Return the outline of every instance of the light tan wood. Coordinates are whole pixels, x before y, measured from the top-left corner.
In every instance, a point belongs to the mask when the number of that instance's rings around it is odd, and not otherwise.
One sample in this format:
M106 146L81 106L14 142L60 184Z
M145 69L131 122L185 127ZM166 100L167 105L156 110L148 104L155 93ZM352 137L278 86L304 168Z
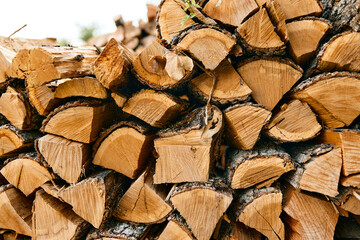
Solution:
M353 187L360 188L360 174L352 174L354 175L345 176L341 176L340 180L340 184L343 186L348 187Z
M225 128L225 137L229 144L237 148L246 150L253 148L259 137L261 130L265 124L269 121L272 113L265 108L259 105L244 103L246 104L241 104L232 106L224 110L224 116L226 121Z
M185 221L181 215L177 213L173 213L168 219L168 222L164 229L159 236L158 240L176 240L180 239L187 240L195 240L195 238L188 227Z
M36 109L39 114L45 116L49 114L54 108L60 104L60 103L59 99L56 99L53 91L50 86L43 85L42 86L32 87L27 87L28 97L29 95L29 101L34 108Z
M23 235L32 236L32 219L31 221L32 214L31 207L32 209L32 204L31 200L27 198L18 190L9 184L10 185L4 185L0 187L0 212L1 216L0 221L0 228L13 230Z
M323 13L323 8L321 2L317 0L308 0L298 1L294 2L286 0L275 0L281 7L282 10L284 14L286 20L289 20L303 16L313 15L315 16L319 16Z
M113 92L112 91L111 96L114 100L117 106L121 108L124 106L126 101L127 101L127 97L123 94L118 92Z
M195 109L186 116L173 125L159 133L159 138L154 140L154 146L158 156L156 163L154 179L154 184L167 183L191 182L196 181L204 182L208 181L213 161L217 159L218 143L223 124L222 112L216 107L212 106Z
M280 4L274 0L267 0L265 3L265 7L273 25L274 25L275 29L274 29L284 43L286 43L289 41L288 30L287 32L285 17L281 8Z
M252 96L257 103L264 105L267 109L272 110L283 96L302 76L302 72L301 68L293 64L292 62L278 58L268 58L265 57L261 58L252 58L241 63L237 70L245 82L250 88L252 91Z
M0 83L7 81L7 80L11 74L8 72L11 71L11 63L16 54L16 52L6 48L1 45L0 46Z
M319 75L318 76L307 80L297 86L292 93L292 97L307 103L318 116L321 120L321 124L326 128L337 128L350 125L353 121L360 113L360 106L357 101L349 101L349 99L359 99L360 75L343 72L340 73L336 72L335 73L331 73Z
M315 137L321 130L322 126L318 122L315 115L307 103L304 103L298 100L293 100L281 106L279 111L273 116L269 123L266 127L266 131L267 135L273 138L282 142L294 142L305 141Z
M69 183L77 183L80 178L84 173L85 167L88 163L90 159L91 155L91 150L89 145L77 142L71 141L61 137L49 134L48 134L36 140L36 149L38 152L49 165L56 174Z
M341 206L342 209L356 215L360 215L360 211L359 207L360 203L360 191L356 190L354 190L351 195L347 197L347 200L342 203Z
M243 223L239 222L235 222L231 230L227 235L222 238L224 240L259 240L261 239L261 235L259 232L252 228L250 228L244 225Z
M19 50L27 48L30 48L42 46L53 46L58 45L56 38L33 39L13 37L10 37L0 36L0 45L15 52L19 52Z

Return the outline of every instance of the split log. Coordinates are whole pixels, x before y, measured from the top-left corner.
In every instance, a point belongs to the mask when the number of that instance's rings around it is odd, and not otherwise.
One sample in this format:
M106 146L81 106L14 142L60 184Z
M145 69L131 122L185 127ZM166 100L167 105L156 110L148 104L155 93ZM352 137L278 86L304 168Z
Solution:
M43 85L54 80L67 78L84 76L93 74L92 66L98 54L96 47L60 47L45 47L29 49L23 49L19 51L12 61L12 68L13 72L17 77L22 79L26 78L27 85L30 87L34 87Z
M285 201L283 209L285 213L283 218L286 223L287 229L287 237L292 240L301 239L333 239L335 229L339 214L338 212L332 203L326 200L324 196L315 195L310 193L306 193L303 191L291 189L290 186L285 194Z
M260 240L261 238L261 234L257 231L255 229L249 228L242 223L240 222L234 222L229 232L224 235L221 239L222 240Z
M90 101L79 100L77 101L68 103L57 108L50 114L47 117L43 122L43 124L40 130L43 132L61 136L71 140L87 143L93 142L97 137L102 128L107 125L110 120L110 118L116 116L116 111L112 103L101 102L96 100Z
M13 126L9 124L0 126L0 158L6 158L11 157L23 152L30 150L33 146L35 140L42 135L37 131L21 131L17 129Z
M16 52L11 50L4 47L0 44L0 83L3 83L7 81L11 74L10 72L11 70L11 63L16 54Z
M340 184L343 186L348 187L355 187L360 189L360 174L352 174L354 175L345 176L341 176L340 180Z
M243 104L235 105L228 108L224 110L224 116L226 121L225 126L225 138L229 144L236 148L247 150L253 148L259 137L260 132L264 125L269 121L272 113L265 108L259 105L250 103L245 103Z
M127 186L127 182L124 176L116 173L110 170L104 170L89 177L74 185L59 191L59 197L64 201L72 206L74 212L94 226L96 228L101 228L110 217L117 197L121 197L124 193L124 191Z
M168 222L166 226L160 235L158 239L159 240L180 240L178 239L187 240L195 240L195 238L192 233L183 217L179 214L175 213L171 215L170 215L168 219Z
M144 171L125 193L120 200L114 209L113 216L121 220L134 223L143 223L149 225L162 222L166 220L167 216L172 212L172 208L166 201L167 196L169 192L169 188L164 185L153 185L153 177L154 173L152 169L148 168L148 169Z
M21 50L25 48L30 48L42 46L54 46L58 45L56 38L33 39L21 38L14 37L16 38L0 36L0 45L15 52L19 52Z
M116 104L119 108L122 108L125 104L127 100L127 97L123 94L119 92L113 92L112 91L111 96L114 100Z
M308 0L293 2L291 2L287 0L275 0L280 6L287 21L297 18L307 16L319 16L321 15L323 11L323 7L320 1L318 0Z
M241 222L247 226L255 229L261 233L265 236L270 240L274 240L285 239L285 230L284 225L280 218L280 215L282 211L281 205L282 201L282 194L280 190L276 188L272 187L258 189L256 188L251 188L242 192L239 196L235 201L234 209L237 220Z
M196 181L204 182L208 181L210 172L212 171L212 167L218 156L219 147L223 124L223 118L222 113L217 107L213 106L208 107L206 106L194 110L166 129L161 130L158 134L159 138L154 140L154 144L158 157L155 168L154 184L167 183L191 182Z
M175 119L178 116L187 108L187 104L174 96L171 95L164 92L157 92L153 90L143 89L128 99L123 108L124 112L131 114L147 123L153 127L162 128L169 124L171 120Z
M255 0L238 1L224 0L220 2L217 0L209 0L203 8L203 12L208 16L225 24L235 26L239 26L243 22L251 15L259 9L259 8Z
M328 73L322 74L304 81L293 89L291 93L291 97L307 103L318 116L322 122L320 123L326 128L337 128L350 125L353 121L360 113L360 106L357 101L348 101L348 99L355 99L359 98L360 78L359 74L343 72L336 72L334 73Z
M184 55L179 55L169 50L164 47L156 41L154 41L148 46L134 59L133 66L136 76L140 82L147 85L152 88L157 90L161 90L175 88L182 84L191 76L194 69L194 65L192 59Z
M227 154L228 165L227 178L229 185L234 189L248 188L254 185L258 188L264 187L268 187L282 175L287 172L295 169L294 164L291 159L290 155L285 152L282 148L270 142L264 142L261 144L257 145L251 150L230 150Z
M18 190L12 186L11 184L0 186L0 212L1 216L0 221L0 228L13 230L20 234L31 236L32 234L32 210L32 204L31 200L27 198Z
M264 5L266 9L271 21L275 28L274 29L284 43L287 43L289 40L288 31L286 25L285 17L281 8L280 4L274 0L267 0Z
M40 138L35 141L35 148L37 152L39 157L47 162L54 172L58 175L64 180L70 183L74 184L78 182L81 177L84 173L85 167L89 164L91 155L91 150L89 145L81 143L68 140L67 139L49 134L48 134Z
M148 158L150 155L153 148L153 141L154 137L150 128L139 121L132 120L134 121L122 121L112 126L100 135L93 148L93 164L103 166L101 167L112 169L123 174L132 179L136 178L148 162Z
M2 168L0 172L7 180L11 184L18 189L27 196L31 194L40 187L40 186L46 182L51 181L53 177L47 168L46 168L40 164L38 158L34 157L20 157L19 157L6 163L4 167Z
M360 215L360 207L359 209L360 201L360 192L358 189L354 188L341 188L338 195L331 199L333 203L337 205L341 209L356 215Z
M113 90L120 86L125 85L127 81L127 75L133 61L134 57L133 53L123 45L119 43L114 39L112 38L107 44L98 57L94 63L94 73L96 77L103 85L105 87L111 90Z
M292 57L296 63L302 66L308 64L308 63L315 53L319 45L322 40L327 34L330 29L331 31L331 25L329 21L324 19L311 17L307 17L299 20L294 21L285 25L288 33L289 39L289 52Z
M197 100L205 104L208 100L211 93L211 103L219 105L232 104L247 100L251 94L251 90L246 84L241 77L230 63L226 60L225 60L219 64L219 66L211 73L215 75L211 77L208 73L204 73L194 78L189 82L189 86L190 90Z
M273 116L269 123L266 127L266 134L272 138L280 141L281 142L297 142L309 140L319 134L322 128L318 122L315 115L307 103L304 103L296 99L285 104L281 106L279 111Z
M38 240L47 239L61 240L66 239L81 239L87 232L90 226L91 225L77 215L72 211L71 206L49 195L42 190L36 191L36 196L34 201L33 212L33 238Z
M206 69L210 70L214 70L225 58L229 53L232 49L236 43L236 39L228 32L219 28L214 26L204 25L197 25L182 32L171 44L181 51L189 52L193 59L200 61Z
M286 47L284 42L282 41L280 37L275 31L274 26L271 21L269 16L265 8L261 8L260 10L239 26L236 30L239 35L240 35L240 39L244 46L250 51L262 53L270 53L268 52L283 53Z
M55 95L53 91L50 86L45 85L41 85L43 86L31 87L27 87L27 92L29 97L29 101L33 107L37 110L38 114L44 116L48 115L54 108L60 104L60 100L55 98Z
M360 147L357 142L360 141L360 131L356 130L344 129L339 130L326 130L318 137L318 141L322 143L335 145L341 147L342 151L342 171L343 175L348 176L351 174L355 174L360 173L360 157L359 155L360 151Z
M229 206L233 199L231 191L227 187L226 185L215 180L205 183L188 183L177 186L174 191L170 199L175 208L177 209L184 218L195 237L200 240L209 240L215 228L217 223Z
M322 145L314 145L299 147L294 147L293 151L290 150L293 158L299 165L293 174L288 175L288 182L295 188L299 188L303 190L320 193L334 198L338 193L338 185L342 163L341 148L334 147L330 145L320 144Z
M272 110L283 96L302 76L302 72L301 68L290 61L285 59L264 57L262 58L251 58L246 60L241 63L237 70L245 82L250 88L252 91L252 96L257 103L264 105L267 109ZM273 94L268 94L270 92Z

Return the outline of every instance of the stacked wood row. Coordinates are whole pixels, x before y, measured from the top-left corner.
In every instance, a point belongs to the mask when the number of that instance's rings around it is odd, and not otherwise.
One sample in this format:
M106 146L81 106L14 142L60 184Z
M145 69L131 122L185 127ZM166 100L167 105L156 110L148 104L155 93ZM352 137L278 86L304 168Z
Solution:
M136 38L121 20L116 21L120 38L112 35L101 44L76 47L59 47L52 39L34 40L3 38L0 42L0 233L2 239L95 239L160 240L321 239L360 239L360 34L358 26L359 13L341 1L290 0L216 0L200 1L162 0L155 15L149 11L149 24L156 25L157 35L153 42L134 47L129 43ZM357 6L358 1L347 1Z

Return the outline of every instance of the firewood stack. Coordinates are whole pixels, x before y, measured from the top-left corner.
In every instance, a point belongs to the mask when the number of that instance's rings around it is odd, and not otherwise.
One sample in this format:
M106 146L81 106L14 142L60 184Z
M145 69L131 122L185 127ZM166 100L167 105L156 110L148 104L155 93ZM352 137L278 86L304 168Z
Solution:
M169 240L302 239L360 238L360 134L358 117L360 113L360 61L359 2L300 0L219 0L197 1L163 0L159 6L156 20L158 37L137 54L122 40L110 39L104 48L91 46L77 47L60 47L45 41L6 39L10 44L0 43L0 114L0 155L1 159L0 182L0 226L3 239L143 239Z

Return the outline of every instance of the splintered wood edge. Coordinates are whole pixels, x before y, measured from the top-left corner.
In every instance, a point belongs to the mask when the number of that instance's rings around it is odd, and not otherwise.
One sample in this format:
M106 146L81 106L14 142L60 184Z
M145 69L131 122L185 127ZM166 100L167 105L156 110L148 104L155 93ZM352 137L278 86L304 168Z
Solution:
M10 124L5 124L0 126L0 131L2 130L9 131L15 134L15 135L22 144L31 143L36 139L41 136L41 133L36 131L37 130L29 131L22 131Z
M167 218L168 222L172 222L171 221L175 223L191 238L195 240L196 240L195 236L193 234L190 229L190 228L187 223L185 219L180 215L182 214L174 213Z

